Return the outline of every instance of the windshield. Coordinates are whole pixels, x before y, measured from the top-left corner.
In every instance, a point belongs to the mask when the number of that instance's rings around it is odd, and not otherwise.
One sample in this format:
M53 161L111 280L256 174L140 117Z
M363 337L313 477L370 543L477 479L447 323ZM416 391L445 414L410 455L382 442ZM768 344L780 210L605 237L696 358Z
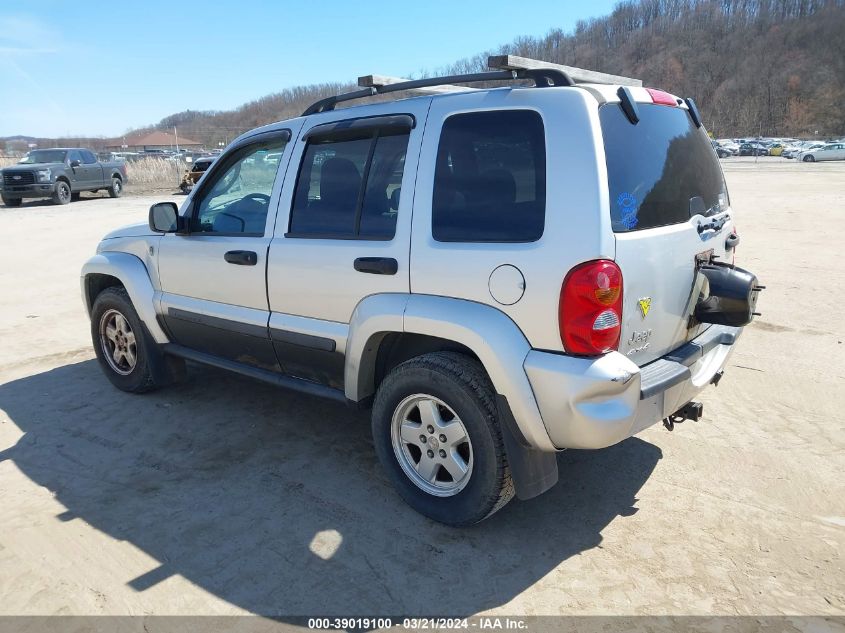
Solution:
M696 127L686 109L654 104L639 104L639 122L635 125L630 122L618 103L601 106L599 114L604 140L610 195L612 227L615 232L639 230L685 222L695 215L712 215L727 208L727 194L719 162L705 130Z
M28 153L18 164L33 164L56 163L64 163L67 151L61 150L36 150Z

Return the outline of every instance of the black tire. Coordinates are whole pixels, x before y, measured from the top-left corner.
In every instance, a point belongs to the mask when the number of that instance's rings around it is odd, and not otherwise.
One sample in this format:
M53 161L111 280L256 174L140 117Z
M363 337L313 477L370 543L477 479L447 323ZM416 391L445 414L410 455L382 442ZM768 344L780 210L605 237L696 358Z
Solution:
M478 361L462 354L451 352L435 352L413 358L395 367L379 386L372 411L372 428L376 453L391 482L401 497L416 511L436 521L453 526L464 526L474 524L488 517L506 505L515 494L498 421L494 389L485 371ZM425 491L406 474L394 449L391 433L394 413L404 400L416 394L432 396L451 408L461 421L471 444L472 465L468 481L460 491L450 496L437 496Z
M803 157L803 162L813 162L816 160L815 159L812 155L808 155Z
M22 198L7 198L6 196L2 196L2 201L5 206L10 207L16 207L20 206L22 202Z
M52 199L55 204L61 205L65 205L71 202L73 194L70 185L66 182L60 179L56 184Z
M123 391L134 393L143 393L161 386L155 378L154 365L160 355L153 342L149 338L126 291L121 287L109 287L102 291L94 300L91 317L91 332L94 349L98 360L103 371L114 386ZM120 373L113 365L117 365L106 357L105 345L110 345L110 349L115 349L110 343L101 339L101 328L104 317L115 312L125 318L134 337L135 362L127 373Z
M81 196L81 192L72 192L71 196L71 200L75 202L80 200Z
M121 196L123 189L123 184L121 179L114 176L111 180L111 184L108 190L109 196L112 198L117 198Z

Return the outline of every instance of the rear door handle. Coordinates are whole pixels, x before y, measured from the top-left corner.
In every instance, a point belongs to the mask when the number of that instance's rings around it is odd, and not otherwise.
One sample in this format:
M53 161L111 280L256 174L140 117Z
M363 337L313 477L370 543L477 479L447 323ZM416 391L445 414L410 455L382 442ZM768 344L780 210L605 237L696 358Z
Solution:
M395 275L398 270L398 264L397 260L393 258L371 257L362 257L354 259L354 267L356 271L364 273L387 275Z
M237 265L242 265L253 266L257 264L257 252L237 250L235 251L230 251L225 253L224 258L226 262Z

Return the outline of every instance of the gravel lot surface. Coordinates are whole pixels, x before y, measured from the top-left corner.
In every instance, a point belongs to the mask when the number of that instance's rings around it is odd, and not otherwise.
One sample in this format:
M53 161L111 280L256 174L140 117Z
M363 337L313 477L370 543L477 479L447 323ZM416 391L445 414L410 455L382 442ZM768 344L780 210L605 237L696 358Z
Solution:
M18 209L0 208L0 614L335 614L339 615L412 614L845 614L845 450L845 328L841 314L845 292L845 164L802 164L780 159L723 160L741 237L737 263L754 271L767 287L758 306L764 314L747 329L720 386L704 392L705 420L678 425L670 434L660 424L617 446L598 452L569 451L559 456L561 481L551 492L528 502L516 502L478 527L456 531L425 520L404 505L381 474L372 450L367 414L209 369L194 367L186 384L141 397L119 393L103 377L94 359L79 290L78 271L105 232L125 223L145 221L150 202L181 196L86 197L63 208L33 201Z

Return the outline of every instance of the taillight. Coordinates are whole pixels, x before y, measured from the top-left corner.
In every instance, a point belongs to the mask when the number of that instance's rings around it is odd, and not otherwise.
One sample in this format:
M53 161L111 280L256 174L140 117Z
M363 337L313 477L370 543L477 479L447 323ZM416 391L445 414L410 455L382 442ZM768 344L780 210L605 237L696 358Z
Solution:
M579 265L568 273L562 285L559 304L559 326L562 343L568 353L580 355L599 355L618 348L621 330L623 289L622 270L611 260L596 260Z
M678 101L674 96L664 91L652 88L645 88L651 97L653 103L672 106L678 106Z

